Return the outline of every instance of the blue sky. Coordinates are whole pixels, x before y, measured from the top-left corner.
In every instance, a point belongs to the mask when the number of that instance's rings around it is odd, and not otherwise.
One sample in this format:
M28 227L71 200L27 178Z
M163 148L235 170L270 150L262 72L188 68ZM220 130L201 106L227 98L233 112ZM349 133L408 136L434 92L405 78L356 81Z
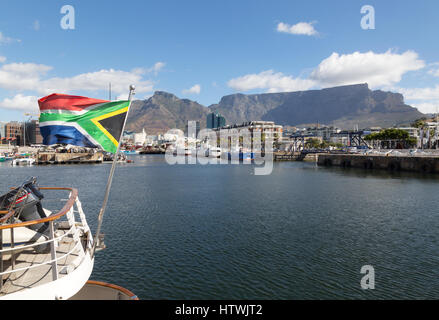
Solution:
M137 99L151 96L155 90L162 90L209 105L218 102L222 96L238 92L255 93L304 90L347 84L368 82L371 88L398 91L404 94L407 102L425 112L435 112L439 102L439 43L437 39L439 4L437 0L407 1L358 1L354 0L320 1L228 1L151 1L55 0L39 1L1 0L0 5L0 120L22 120L26 111L37 112L36 99L52 92L78 94L98 98L108 98L108 82L112 82L114 96L124 97L129 83L134 82L138 88ZM364 15L360 11L365 4L373 6L375 13L375 30L363 30L360 23ZM75 30L63 30L59 22L66 15L59 12L65 4L74 7Z

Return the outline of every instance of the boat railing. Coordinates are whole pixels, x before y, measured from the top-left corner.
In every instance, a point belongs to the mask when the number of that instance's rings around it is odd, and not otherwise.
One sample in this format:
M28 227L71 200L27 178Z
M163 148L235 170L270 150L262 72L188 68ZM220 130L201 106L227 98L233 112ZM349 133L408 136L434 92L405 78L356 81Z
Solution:
M64 273L70 272L63 269L59 270L60 261L65 259L74 254L78 256L74 260L74 265L78 266L84 257L87 250L91 249L93 245L93 238L80 202L77 189L71 188L61 188L41 187L40 190L61 190L70 192L69 197L62 209L55 214L52 214L45 218L35 220L4 224L7 221L12 219L15 213L13 210L0 212L3 216L0 221L0 240L0 292L2 289L4 279L14 273L25 272L28 270L49 265L51 266L52 275L51 280L55 281ZM45 241L32 241L25 244L16 246L16 242L14 236L14 231L18 228L27 227L48 222L48 233ZM19 251L48 245L50 248L50 255L33 251L44 256L44 261L37 263L34 262L24 267L16 268L16 259ZM57 254L57 246L67 237L72 238L74 243L68 251ZM10 232L10 248L4 248L4 236L6 232ZM63 226L64 233L60 234L56 232L56 227L65 222L68 224ZM86 234L86 243L82 244L81 235ZM10 260L10 266L4 269L4 262ZM75 217L75 213L79 215L79 219L77 223ZM66 222L59 220L66 216ZM42 284L38 282L36 285Z

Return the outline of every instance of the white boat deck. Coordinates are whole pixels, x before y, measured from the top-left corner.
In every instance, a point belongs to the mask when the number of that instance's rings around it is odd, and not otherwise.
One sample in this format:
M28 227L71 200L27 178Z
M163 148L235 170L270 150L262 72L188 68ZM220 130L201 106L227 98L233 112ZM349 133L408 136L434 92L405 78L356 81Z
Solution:
M35 287L39 285L53 281L52 267L51 263L28 269L32 266L51 261L52 259L50 250L46 253L37 253L31 249L26 249L16 254L14 270L25 268L25 270L15 272L3 276L3 285L0 291L0 297L4 295L14 293L26 289ZM57 261L58 277L60 278L72 271L79 265L81 257L81 248L76 248L72 253ZM56 250L56 255L58 259L72 250L77 242L74 241L72 234L69 234L60 241ZM11 260L10 258L4 262L3 271L8 271L12 270ZM59 235L64 233L68 230L58 230Z

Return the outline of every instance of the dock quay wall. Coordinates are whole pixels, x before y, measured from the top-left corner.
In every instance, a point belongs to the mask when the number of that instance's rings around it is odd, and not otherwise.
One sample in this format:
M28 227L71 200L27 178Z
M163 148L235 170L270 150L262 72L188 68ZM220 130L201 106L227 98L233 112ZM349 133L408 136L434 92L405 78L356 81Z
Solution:
M427 173L439 173L439 157L435 156L408 156L376 155L341 154L319 154L317 163L321 166L336 166L348 168L347 167L369 169L383 169L391 171L407 171Z
M296 152L294 153L290 152L275 152L273 157L274 161L302 161L317 162L319 153L308 153Z
M37 153L36 158L36 164L42 165L47 164L66 164L99 163L103 163L103 153L98 151L94 153L65 153L45 152L41 152Z

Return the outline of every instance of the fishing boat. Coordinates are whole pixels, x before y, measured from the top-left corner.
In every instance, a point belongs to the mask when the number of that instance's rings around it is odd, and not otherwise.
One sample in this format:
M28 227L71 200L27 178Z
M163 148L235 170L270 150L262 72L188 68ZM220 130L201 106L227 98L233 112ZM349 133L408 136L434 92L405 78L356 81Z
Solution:
M0 300L30 300L103 299L136 300L136 296L128 290L118 286L102 282L89 280L93 270L95 253L105 248L102 237L93 237L80 202L77 189L62 187L39 187L35 178L31 178L18 187L10 190L0 198ZM68 196L62 208L51 210L43 207L43 199L48 194L53 194L53 200L59 200L55 203Z

